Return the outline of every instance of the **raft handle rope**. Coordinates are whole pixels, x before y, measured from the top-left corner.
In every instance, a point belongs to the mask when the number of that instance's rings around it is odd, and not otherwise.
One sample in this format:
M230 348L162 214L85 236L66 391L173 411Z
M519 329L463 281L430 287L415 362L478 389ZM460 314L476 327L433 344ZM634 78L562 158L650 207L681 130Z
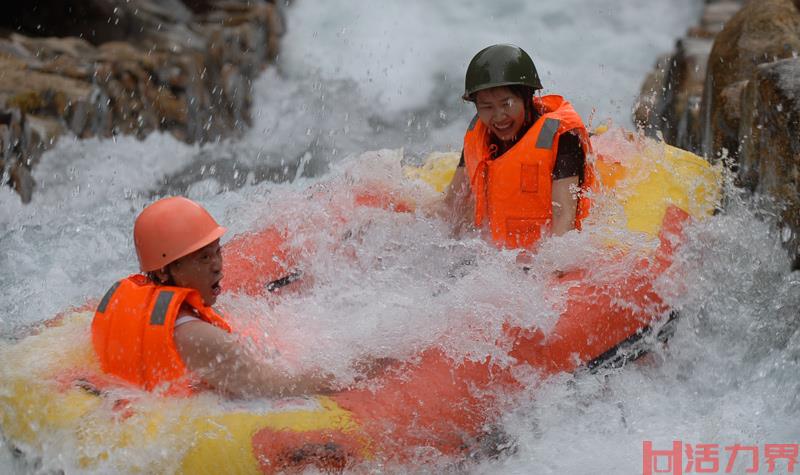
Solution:
M602 369L615 369L623 367L627 363L635 360L649 352L650 350L646 337L652 335L657 329L656 340L661 343L666 343L674 333L679 313L673 309L664 323L660 325L650 325L641 329L631 336L617 345L586 364L586 367L590 373L595 373Z
M300 279L303 275L303 271L300 269L295 269L285 276L265 284L265 289L269 292L273 292L294 282Z

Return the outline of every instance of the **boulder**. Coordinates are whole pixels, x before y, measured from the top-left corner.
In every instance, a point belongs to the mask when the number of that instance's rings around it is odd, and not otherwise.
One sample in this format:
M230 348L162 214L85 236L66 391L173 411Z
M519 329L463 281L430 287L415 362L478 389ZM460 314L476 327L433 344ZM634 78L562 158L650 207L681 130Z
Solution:
M669 143L685 149L694 150L699 144L701 135L699 109L705 78L706 64L712 41L706 38L687 37L678 41L676 54L659 58L655 69L646 79L634 110L634 122L649 135L662 135L664 140Z
M712 36L712 37L721 32L727 22L743 7L741 1L723 0L707 4L700 21L700 28Z
M712 161L723 158L734 173L737 184L762 195L775 207L769 214L777 216L783 239L796 269L800 266L800 133L800 30L800 0L751 0L734 14L740 2L723 0L707 4L700 24L678 43L677 51L666 61L659 59L659 67L665 69L664 74L654 73L647 78L634 118L649 133L660 131L669 143L704 154ZM708 47L709 38L715 38L709 55Z
M19 109L26 113L47 112L60 116L65 114L68 105L87 99L91 93L93 87L89 83L56 74L35 71L28 69L25 63L17 59L0 57L0 104Z
M725 23L741 7L741 0L722 0L707 3L698 25L690 29L685 37L679 40L673 53L658 60L655 70L647 76L634 112L634 122L650 135L660 135L670 144L694 151L698 150L702 142L703 134L703 120L700 107L705 89L706 73L709 55L713 45L713 39Z
M742 182L755 191L768 195L776 202L780 224L784 229L784 240L796 267L800 264L800 133L800 78L800 59L793 58L759 65L755 71L753 79L748 81L743 102L748 105L743 108L741 131L742 143L739 172Z
M657 60L655 68L649 73L643 84L637 101L634 107L633 120L637 127L644 130L646 134L654 136L668 127L668 121L665 115L666 96L669 91L668 86L668 71L673 55L664 55Z
M65 132L65 127L61 121L48 117L44 117L32 115L27 115L26 120L29 127L38 136L45 147L52 146L58 138L60 136Z
M34 184L31 172L31 168L40 157L44 147L39 127L31 127L24 112L15 108L0 109L0 176L10 184L20 196L23 203L31 202Z
M29 61L31 55L40 61L46 61L65 56L77 59L91 57L94 55L95 49L91 44L82 38L70 37L50 37L38 38L28 37L17 34L11 34L10 40L21 47L29 56L25 59Z
M166 131L187 142L206 142L239 133L250 123L251 85L255 78L277 54L278 39L284 32L278 5L268 0L203 0L184 2L180 0L43 0L32 10L20 4L9 5L0 21L0 35L4 31L8 38L0 38L0 110L11 110L22 119L3 124L7 147L23 133L41 138L36 147L22 147L2 158L4 177L12 176L12 183L26 197L32 185L29 167L37 161L42 146L51 146L59 133L70 131L80 138L129 134L142 138L155 130ZM29 129L14 132L25 124L25 117L31 117Z
M689 150L696 150L700 144L701 138L700 104L704 89L706 70L708 59L713 43L711 39L687 37L679 40L675 57L670 72L670 89L673 96L668 102L668 106L665 113L674 126L668 129L671 134L665 134L665 139L681 148Z
M44 36L84 38L95 44L110 41L124 39L135 27L132 16L126 7L132 2L114 0L37 0L33 5L29 2L6 2L0 22L0 26L27 36Z
M792 0L760 0L749 2L730 20L716 38L709 58L706 85L701 107L704 134L701 152L712 158L720 157L725 150L728 156L735 158L739 152L739 134L741 116L737 113L731 115L723 96L727 88L736 83L752 78L758 65L784 58L790 58L800 53L800 11ZM730 89L727 94L731 98Z

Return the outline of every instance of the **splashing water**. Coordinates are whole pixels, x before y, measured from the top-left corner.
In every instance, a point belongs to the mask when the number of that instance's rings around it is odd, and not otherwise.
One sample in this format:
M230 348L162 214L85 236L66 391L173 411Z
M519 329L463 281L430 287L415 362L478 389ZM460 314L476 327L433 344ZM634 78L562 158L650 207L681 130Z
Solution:
M400 151L362 152L384 148L404 148L407 161L432 150L460 149L461 135L472 113L459 99L462 73L472 54L490 42L513 42L531 51L547 89L566 95L585 118L610 116L624 125L640 81L653 61L696 17L699 1L661 2L524 2L507 0L467 6L385 1L379 12L366 1L335 5L303 0L288 8L288 32L279 68L268 71L256 84L256 124L244 139L198 149L157 134L141 142L126 137L112 141L63 139L34 172L39 188L32 205L22 206L12 191L0 187L0 303L0 328L5 336L102 294L110 283L137 270L131 235L133 219L154 193L185 191L229 227L230 236L277 223L291 230L293 243L317 249L304 263L315 284L305 292L267 301L225 294L220 303L245 315L264 315L261 328L290 347L287 352L299 366L324 366L346 382L356 376L350 363L367 354L404 359L435 343L459 358L502 357L492 342L509 316L548 327L554 323L564 296L547 287L545 277L564 263L593 262L604 250L586 233L555 238L543 246L528 276L520 272L511 253L499 252L473 235L454 241L441 221L412 213L396 213L374 208L350 210L343 221L330 212L350 186L375 182L423 203L434 198L431 191L401 179ZM791 272L772 219L755 203L730 188L724 212L687 228L687 240L669 270L655 281L660 295L681 315L674 336L645 359L620 370L557 376L515 401L502 420L503 430L516 442L513 453L464 467L473 473L640 473L644 439L663 450L673 442L756 445L799 442L796 420L800 414L800 276ZM39 467L16 461L0 446L0 472L42 472L53 467L77 467L68 439L54 443ZM166 459L155 446L135 460L109 462L147 467L148 459Z

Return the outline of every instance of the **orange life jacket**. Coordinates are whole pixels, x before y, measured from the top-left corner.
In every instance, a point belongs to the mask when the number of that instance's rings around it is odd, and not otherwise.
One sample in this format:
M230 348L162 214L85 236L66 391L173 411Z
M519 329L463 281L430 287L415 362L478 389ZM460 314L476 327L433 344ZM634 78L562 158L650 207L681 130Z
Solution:
M594 177L588 158L591 149L588 133L581 119L570 103L560 96L549 95L534 99L534 107L542 114L519 141L499 157L492 159L490 149L490 130L476 117L464 137L464 157L471 188L475 201L475 225L481 227L487 218L492 238L498 245L510 248L531 248L540 238L544 230L549 228L552 217L552 178L560 136L567 132L577 133L587 157L576 215L576 228L580 229L581 220L588 214L590 203L584 192L593 185Z
M225 320L210 307L205 305L198 291L187 288L157 285L144 276L136 274L128 277L114 284L107 292L99 304L92 323L92 342L103 371L149 391L159 389L170 395L187 395L193 392L185 365L180 357L173 338L175 322L184 304L194 309L199 318L230 333L231 329Z

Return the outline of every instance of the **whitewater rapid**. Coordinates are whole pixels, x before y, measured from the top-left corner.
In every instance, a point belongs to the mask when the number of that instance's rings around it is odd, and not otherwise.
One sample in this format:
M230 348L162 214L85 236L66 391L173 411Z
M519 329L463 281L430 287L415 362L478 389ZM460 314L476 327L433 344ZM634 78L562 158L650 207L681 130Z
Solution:
M332 253L313 262L316 283L311 293L269 304L222 297L227 305L261 308L270 315L267 327L274 336L307 343L314 350L296 355L306 365L324 364L345 378L352 377L349 362L366 354L406 358L435 340L468 357L484 357L494 349L472 345L470 335L450 332L460 316L480 314L469 326L483 332L497 331L507 313L532 314L543 327L556 318L551 306L559 297L544 294L541 279L521 276L510 254L497 252L478 239L452 240L441 221L368 209L350 217L349 229L328 220L328 229L313 229L306 222L327 219L324 205L308 201L307 189L375 179L389 183L400 179L399 156L412 163L432 150L458 150L472 110L460 100L464 69L474 52L495 41L519 44L534 57L547 93L565 94L587 121L630 125L629 113L644 77L658 55L671 49L676 37L696 21L702 3L698 0L520 1L475 2L351 1L338 3L298 0L286 9L287 30L277 68L268 69L255 84L254 126L243 138L199 148L156 133L141 142L124 136L113 140L63 138L33 171L38 185L32 204L24 206L8 187L0 187L0 334L10 336L69 307L100 296L118 277L137 271L130 232L134 217L155 194L180 192L200 201L235 234L282 220L297 229L297 237L323 246L344 234L355 236L350 254ZM661 295L682 315L673 338L644 361L613 372L561 376L519 402L503 417L503 428L517 443L515 454L467 466L472 473L641 474L643 440L664 450L676 439L693 444L734 444L797 443L800 388L800 275L791 272L769 215L750 199L731 191L724 212L692 227L674 265L656 282ZM577 263L598 249L582 236L568 236L545 247L534 265L543 276L564 262ZM0 450L0 473L37 471ZM405 190L420 199L429 196L412 187ZM43 461L43 467L59 465L55 458ZM467 261L476 263L464 271L457 263ZM497 308L497 300L514 303Z

